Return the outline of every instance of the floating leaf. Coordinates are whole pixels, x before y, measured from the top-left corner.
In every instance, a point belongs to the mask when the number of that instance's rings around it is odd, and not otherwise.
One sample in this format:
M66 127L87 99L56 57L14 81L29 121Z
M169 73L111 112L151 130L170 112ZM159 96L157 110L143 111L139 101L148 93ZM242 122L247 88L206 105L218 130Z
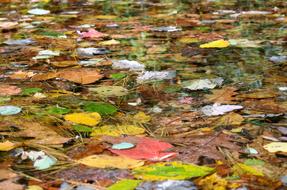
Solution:
M99 113L95 112L90 112L92 113L74 113L65 115L65 120L73 122L78 124L82 124L90 126L94 126L98 124L101 120L101 117Z
M4 141L6 142L0 142L0 151L9 151L15 148L15 144L9 141Z
M102 102L86 102L85 104L84 102L83 110L89 112L97 112L101 115L111 115L117 112L117 108L114 106L110 104Z
M200 48L225 48L229 46L230 45L228 41L224 40L220 39L222 40L218 40L207 43L200 45Z
M78 159L78 163L80 163L90 167L103 168L112 168L127 169L136 168L141 166L145 163L143 161L135 160L129 158L117 156L101 155L92 155L79 160Z
M21 112L22 108L16 106L12 106L8 105L9 106L0 106L0 115L13 115L17 114Z
M133 190L143 181L139 180L123 179L108 187L107 190Z
M190 178L206 176L214 171L214 169L209 167L203 166L199 166L191 164L186 164L179 162L167 162L163 163L159 163L151 165L140 167L133 170L134 176L141 179L146 180L177 180L190 179Z
M265 149L272 153L281 152L287 152L287 142L272 142L266 145L264 145L264 149Z
M112 125L105 125L98 128L95 128L92 133L91 136L107 135L112 136L128 135L139 135L144 133L145 131L145 129L137 126L131 125L120 125L116 126Z

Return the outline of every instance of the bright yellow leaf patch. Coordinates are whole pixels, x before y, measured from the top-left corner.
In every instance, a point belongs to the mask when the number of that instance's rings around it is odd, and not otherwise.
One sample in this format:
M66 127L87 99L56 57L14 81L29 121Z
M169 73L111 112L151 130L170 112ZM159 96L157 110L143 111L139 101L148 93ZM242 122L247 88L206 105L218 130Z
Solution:
M142 123L146 123L150 121L151 119L151 117L147 115L143 112L139 112L135 115L133 116L135 117L133 117L136 122Z
M93 113L74 113L65 115L64 119L68 121L70 121L78 124L82 124L90 126L94 126L98 124L101 120L101 118L100 114L96 112L91 112Z
M1 142L0 145L0 151L9 151L15 148L15 144L9 141L4 141L6 142Z
M222 40L218 40L207 43L200 45L200 48L225 48L229 46L230 44L228 41L224 40L220 39Z

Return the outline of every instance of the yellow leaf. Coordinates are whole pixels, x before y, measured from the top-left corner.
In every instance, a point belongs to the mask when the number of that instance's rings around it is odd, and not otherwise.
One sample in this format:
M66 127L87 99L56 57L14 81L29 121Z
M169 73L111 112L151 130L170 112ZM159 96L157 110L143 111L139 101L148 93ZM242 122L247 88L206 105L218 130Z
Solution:
M25 190L43 190L43 188L37 185L30 185L32 186L27 186L29 187Z
M107 135L110 136L119 136L124 134L129 135L136 135L143 134L145 131L145 129L137 126L131 125L120 125L116 126L112 125L106 125L102 126L93 130L93 133L92 131L91 136Z
M78 159L78 163L80 163L90 167L103 168L110 168L129 169L139 167L143 165L144 163L144 161L131 159L126 157L115 156L103 155L92 155L79 160Z
M229 46L230 45L228 41L224 40L220 39L222 40L218 40L207 43L200 45L200 48L224 48Z
M287 152L287 142L274 142L270 143L264 146L265 149L272 153L279 152Z
M215 173L205 178L200 180L198 183L199 187L200 185L203 190L226 190L227 188L227 184L228 184L227 180L224 179L219 176Z
M14 147L15 149L15 144L9 141L4 141L6 142L1 142L0 145L0 151L9 151L13 149Z
M180 38L179 41L181 43L187 44L194 43L198 42L199 40L195 38L189 37L182 37L184 38Z
M112 19L110 20L115 19L118 17L114 15L98 15L93 18L104 20L109 20Z
M239 114L231 112L232 113L228 113L228 114L223 116L216 121L216 125L219 126L235 125L240 125L244 120L243 116L242 116Z
M90 126L94 126L98 124L101 120L101 117L99 113L95 112L90 112L92 113L74 113L65 115L64 119L68 121L70 121L78 124L82 124Z
M120 42L116 40L112 39L113 40L104 41L99 43L99 45L116 45L120 44Z
M257 176L264 176L263 172L258 170L257 168L243 164L239 163L238 163L234 165L232 169L233 169L234 173L239 174L237 175L249 174Z
M150 121L151 119L151 117L147 115L143 112L139 112L132 118L135 118L133 119L137 121L136 122L142 123L146 123Z

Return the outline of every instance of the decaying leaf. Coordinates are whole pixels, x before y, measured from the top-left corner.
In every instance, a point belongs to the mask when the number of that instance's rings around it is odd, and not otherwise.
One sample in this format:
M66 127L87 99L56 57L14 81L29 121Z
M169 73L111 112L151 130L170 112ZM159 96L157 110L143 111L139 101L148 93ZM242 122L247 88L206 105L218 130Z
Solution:
M204 190L226 190L227 188L228 183L227 180L222 178L215 173L200 180L199 179L198 185Z
M220 89L216 89L212 90L212 94L205 95L206 100L214 103L228 104L231 103L235 100L235 97L233 97L239 93L236 92L236 88L232 87L227 87Z

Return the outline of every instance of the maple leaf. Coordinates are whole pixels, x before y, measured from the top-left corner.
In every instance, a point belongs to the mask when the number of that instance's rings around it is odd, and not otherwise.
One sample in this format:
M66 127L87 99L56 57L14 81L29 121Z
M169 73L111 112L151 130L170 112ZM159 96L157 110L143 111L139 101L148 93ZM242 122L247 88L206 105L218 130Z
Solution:
M237 89L233 87L227 87L220 89L216 89L212 90L212 93L214 94L209 95L209 94L204 97L208 100L206 101L217 103L226 103L224 104L234 103L235 97L233 97L239 93L235 92Z

